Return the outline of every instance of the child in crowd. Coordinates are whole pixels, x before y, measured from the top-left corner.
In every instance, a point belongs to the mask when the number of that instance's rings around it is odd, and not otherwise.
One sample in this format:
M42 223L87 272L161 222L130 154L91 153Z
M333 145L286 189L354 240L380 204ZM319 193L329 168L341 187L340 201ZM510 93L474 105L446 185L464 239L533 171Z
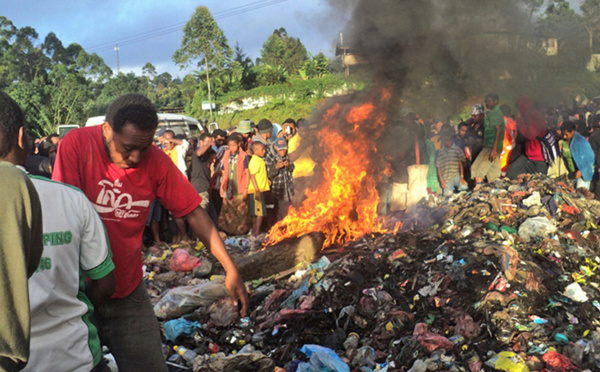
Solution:
M271 189L275 200L276 220L278 221L284 218L287 214L288 210L292 203L292 198L295 192L293 180L294 163L288 158L288 145L286 139L283 137L278 137L273 146L277 154L276 157L276 175L272 179Z
M220 192L223 202L218 222L220 228L225 232L231 235L242 235L247 233L250 227L248 212L248 179L249 156L245 153L241 147L242 139L241 134L234 133L227 138L228 150L225 151L221 163L223 168Z
M437 169L439 180L442 187L444 196L449 196L453 194L456 188L460 191L468 190L467 182L464 178L463 163L466 160L464 152L455 145L452 134L450 133L444 133L442 136L442 146L437 152L435 160L435 165Z
M248 167L249 175L249 182L248 189L250 209L250 214L252 217L252 235L256 237L260 232L261 225L266 212L264 192L269 191L270 189L266 165L264 158L267 150L263 142L258 141L254 141L251 146L253 154Z

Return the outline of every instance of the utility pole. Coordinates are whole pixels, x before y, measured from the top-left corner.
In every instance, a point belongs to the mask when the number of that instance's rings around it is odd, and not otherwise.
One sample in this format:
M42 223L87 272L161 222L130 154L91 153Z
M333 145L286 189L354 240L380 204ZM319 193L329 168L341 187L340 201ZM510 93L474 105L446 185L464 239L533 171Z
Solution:
M119 62L119 47L117 43L114 48L114 49L116 53L117 71L117 75L120 71Z

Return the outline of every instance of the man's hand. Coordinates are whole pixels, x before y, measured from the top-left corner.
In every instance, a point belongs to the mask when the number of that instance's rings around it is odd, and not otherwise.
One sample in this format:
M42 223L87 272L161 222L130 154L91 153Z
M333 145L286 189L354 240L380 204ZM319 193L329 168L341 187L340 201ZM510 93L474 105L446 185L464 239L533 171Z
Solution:
M256 191L254 195L254 199L257 201L260 201L261 199L261 193L258 191Z
M445 181L444 180L440 180L440 184L443 189L446 189L447 187L447 185Z
M489 154L489 159L490 161L494 161L497 156L497 151L494 147Z
M285 166L286 166L284 162L280 160L278 162L277 160L276 167L278 169L280 169L284 167Z
M241 317L245 317L247 314L249 303L248 295L242 279L237 269L226 273L225 285L228 291L229 291L230 297L234 304L237 305L237 298L239 298L242 304L240 312Z
M245 286L235 264L230 257L220 236L218 231L207 213L198 206L191 213L185 216L193 232L210 250L213 255L222 265L226 273L225 285L229 292L231 298L236 305L238 299L242 302L242 307L240 312L242 317L247 316L249 301Z
M248 193L247 191L242 194L242 198L243 200L247 200L248 198Z
M575 178L578 179L582 178L582 176L581 171L577 170L575 174Z
M459 183L461 185L467 185L467 183L465 179L464 178L460 178Z
M290 165L289 161L287 160L283 162L283 163L285 167L289 167Z

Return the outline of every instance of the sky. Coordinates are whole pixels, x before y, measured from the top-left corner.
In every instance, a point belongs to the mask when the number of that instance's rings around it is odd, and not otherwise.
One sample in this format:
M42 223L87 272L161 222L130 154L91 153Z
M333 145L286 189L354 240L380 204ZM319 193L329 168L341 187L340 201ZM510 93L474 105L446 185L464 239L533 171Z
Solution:
M101 1L79 0L0 0L0 15L7 17L17 27L31 26L38 32L40 43L49 32L54 32L66 47L71 43L78 43L89 53L96 52L115 73L117 69L117 54L113 48L119 43L119 71L124 72L132 71L140 75L142 66L151 61L159 73L168 72L175 77L182 77L193 69L181 71L171 60L174 51L180 47L183 26L190 18L197 6L204 5L208 7L227 37L232 48L238 43L253 60L260 56L261 45L276 28L284 27L290 36L298 37L310 53L316 54L322 52L333 58L340 32L349 18L349 14L332 13L325 0L206 0L201 3L187 0L107 0Z

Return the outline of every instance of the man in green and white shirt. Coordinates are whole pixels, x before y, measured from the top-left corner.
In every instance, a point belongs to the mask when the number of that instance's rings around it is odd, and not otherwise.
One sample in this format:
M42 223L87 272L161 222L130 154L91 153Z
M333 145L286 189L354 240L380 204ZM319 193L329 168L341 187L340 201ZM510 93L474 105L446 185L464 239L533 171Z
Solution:
M96 327L89 321L94 307L109 298L115 287L114 267L111 257L109 243L102 223L97 213L85 195L76 188L40 177L30 176L38 194L42 205L44 233L43 237L44 251L37 271L29 280L29 291L31 314L31 342L30 359L24 371L101 371L103 367L100 343ZM90 279L86 291L86 277Z
M76 188L41 177L29 176L40 200L33 212L38 217L41 203L43 234L43 253L36 271L35 266L41 247L30 254L35 260L29 271L34 272L27 282L29 289L29 314L19 313L20 318L26 320L30 314L30 341L29 359L18 354L14 359L28 361L24 371L101 371L106 367L102 362L101 347L97 331L90 321L94 306L100 305L110 297L115 289L116 284L109 241L97 212L84 194ZM28 153L23 114L17 104L7 95L0 92L0 119L12 112L14 117L0 122L0 165L4 166L7 162L18 166L25 173L24 164ZM4 287L19 289L13 278ZM22 354L26 354L27 340L21 340ZM26 297L16 305L26 305ZM0 370L5 370L6 365L0 363ZM18 264L8 272L20 269ZM4 355L12 356L1 347ZM86 276L90 279L86 289ZM4 326L10 332L12 327ZM15 305L17 311L22 310ZM0 234L3 239L8 237Z

